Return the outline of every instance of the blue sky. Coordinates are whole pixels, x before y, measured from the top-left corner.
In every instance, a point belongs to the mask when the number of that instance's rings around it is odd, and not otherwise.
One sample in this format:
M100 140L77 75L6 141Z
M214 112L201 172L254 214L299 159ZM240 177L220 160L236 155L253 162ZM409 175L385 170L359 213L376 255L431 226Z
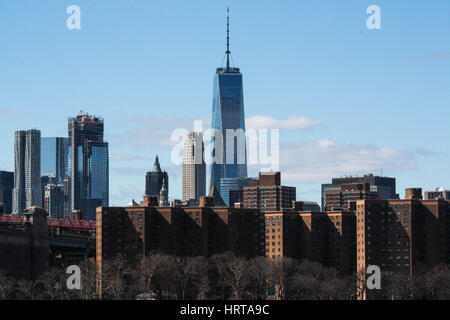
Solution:
M446 0L394 1L366 0L338 1L260 0L232 1L208 0L46 1L0 1L0 170L13 170L13 142L15 129L39 128L44 136L67 136L67 117L75 115L81 110L104 117L106 138L110 143L110 205L123 205L133 198L140 199L144 191L145 172L151 169L155 155L159 154L162 167L170 173L170 198L181 198L181 170L171 162L170 133L177 128L192 128L194 119L209 119L211 114L212 84L215 68L222 65L225 48L225 16L228 3L231 10L231 48L234 63L243 71L246 116L251 124L266 115L266 125L280 127L282 180L284 184L297 186L297 199L320 201L320 184L334 176L372 173L397 177L397 191L403 195L405 187L417 186L429 190L441 186L450 188L449 152L450 86L450 2ZM368 30L366 8L373 3L381 8L381 30ZM73 4L81 7L81 30L68 30L66 8Z

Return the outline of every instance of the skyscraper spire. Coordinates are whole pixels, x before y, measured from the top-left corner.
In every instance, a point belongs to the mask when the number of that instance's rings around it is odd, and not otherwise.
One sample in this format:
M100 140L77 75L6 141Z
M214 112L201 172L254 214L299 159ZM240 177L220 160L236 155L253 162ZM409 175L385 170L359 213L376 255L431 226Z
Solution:
M153 168L153 172L161 172L161 169L158 156L157 154L156 156Z
M229 72L230 68L230 55L231 53L229 48L230 46L229 39L229 7L227 7L227 49L226 53L227 57L227 63L226 72Z

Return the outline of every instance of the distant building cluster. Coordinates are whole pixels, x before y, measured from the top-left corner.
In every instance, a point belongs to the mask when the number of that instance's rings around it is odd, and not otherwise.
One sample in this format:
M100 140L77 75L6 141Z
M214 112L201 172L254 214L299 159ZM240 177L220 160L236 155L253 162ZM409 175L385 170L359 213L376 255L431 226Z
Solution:
M395 178L375 176L373 174L369 174L362 177L354 176L349 176L337 178L333 178L331 184L322 184L322 209L325 211L344 208L348 201L367 199L398 199L399 195L396 192L396 182Z
M81 211L83 220L95 220L95 211L98 206L107 206L109 202L109 158L108 143L103 140L104 123L102 118L81 113L75 117L68 119L68 138L62 137L41 137L41 131L36 129L16 131L14 145L14 172L0 171L0 201L4 203L5 213L22 214L26 208L35 206L43 208L54 218L68 218L72 211Z

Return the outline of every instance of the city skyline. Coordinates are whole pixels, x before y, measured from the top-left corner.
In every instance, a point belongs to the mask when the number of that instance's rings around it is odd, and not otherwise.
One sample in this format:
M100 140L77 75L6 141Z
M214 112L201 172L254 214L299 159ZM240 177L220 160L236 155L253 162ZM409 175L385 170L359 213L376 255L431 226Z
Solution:
M448 189L448 142L445 138L449 96L445 86L448 69L448 47L441 42L449 23L445 18L449 3L434 3L441 9L427 10L429 3L409 4L408 18L401 4L378 1L382 11L382 30L370 31L365 28L367 1L352 7L325 1L321 4L294 4L271 11L277 4L258 1L259 17L249 15L249 8L257 2L242 4L231 1L232 33L236 64L245 70L246 127L280 128L283 184L297 186L297 199L320 201L320 184L342 175L381 174L397 178L397 193L408 187L420 187L424 190L433 190L441 186ZM65 8L31 3L26 10L13 4L1 3L3 10L18 19L0 19L5 26L0 33L12 50L3 53L0 83L4 89L0 102L0 117L7 120L0 128L2 155L0 159L0 170L14 171L13 131L36 127L42 132L42 137L67 135L67 116L84 109L105 117L105 138L110 144L110 204L122 205L144 194L145 172L151 169L155 155L160 155L162 168L169 173L171 184L169 199L181 199L181 167L170 162L170 131L178 127L191 129L194 119L208 120L210 113L210 79L223 54L225 3L167 4L160 2L147 6L151 19L130 23L133 16L144 17L137 8L122 2L110 4L112 17L123 15L115 29L120 45L111 36L104 20L106 14L100 5L79 1L83 17L81 30L71 31L65 29ZM47 51L48 41L29 27L41 22L55 50ZM420 15L428 17L414 24L407 21ZM14 27L18 41L7 32ZM256 176L256 168L249 168L249 176ZM18 95L19 91L26 91L28 95ZM169 92L180 92L179 98ZM144 36L153 39L147 43ZM39 64L29 64L39 59Z

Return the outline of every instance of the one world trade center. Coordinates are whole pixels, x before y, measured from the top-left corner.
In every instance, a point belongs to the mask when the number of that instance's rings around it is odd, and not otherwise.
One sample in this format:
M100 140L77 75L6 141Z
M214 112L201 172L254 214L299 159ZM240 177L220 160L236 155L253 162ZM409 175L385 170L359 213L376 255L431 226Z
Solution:
M214 80L212 110L212 120L211 125L215 133L212 138L214 149L211 153L209 190L214 186L220 193L220 178L243 178L247 177L247 164L245 130L244 102L243 91L243 78L239 68L230 67L230 60L229 23L229 14L227 17L227 36L226 67L217 68Z

